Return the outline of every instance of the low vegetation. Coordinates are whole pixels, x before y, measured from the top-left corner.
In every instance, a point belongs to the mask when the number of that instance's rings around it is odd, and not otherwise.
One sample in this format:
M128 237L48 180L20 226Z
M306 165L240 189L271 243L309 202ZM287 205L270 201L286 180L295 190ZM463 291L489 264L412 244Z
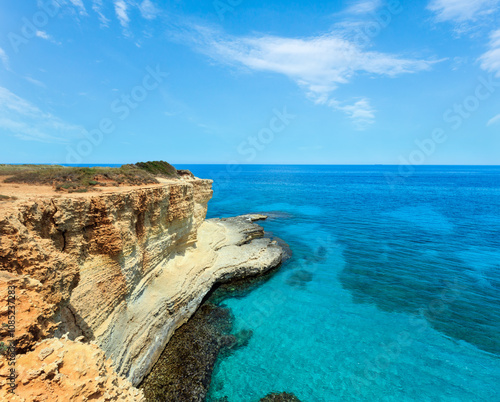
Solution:
M14 175L23 172L53 168L60 168L63 166L57 165L38 165L22 164L18 165L0 164L0 175L4 176L9 175Z
M158 183L157 177L176 179L180 177L175 167L163 161L156 161L152 162L142 162L135 164L130 164L119 167L68 167L57 165L0 165L0 175L8 176L3 182L10 183L23 183L37 185L53 185L58 191L73 192L85 192L92 188L107 186L132 185L141 185Z
M170 178L174 177L178 179L178 172L175 167L164 161L155 161L151 162L139 162L134 165L125 165L128 166L134 166L138 168L148 172L156 176L160 176Z
M15 200L16 198L17 197L2 195L0 193L0 202L3 201Z

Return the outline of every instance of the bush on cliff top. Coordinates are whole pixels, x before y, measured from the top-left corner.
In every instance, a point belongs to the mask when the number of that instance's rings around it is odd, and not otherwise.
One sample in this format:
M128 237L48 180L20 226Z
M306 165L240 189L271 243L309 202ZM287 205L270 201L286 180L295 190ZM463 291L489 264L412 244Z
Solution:
M11 176L3 181L9 183L23 183L37 185L53 185L58 191L77 192L86 192L90 187L105 186L134 185L154 184L159 182L154 176L160 176L170 178L179 178L177 171L173 166L163 161L150 162L125 165L117 168L107 167L65 167L58 165L0 165L0 175L6 175Z
M138 168L146 171L156 176L161 176L169 178L173 177L178 178L179 176L177 171L175 167L168 163L164 161L150 161L146 162L139 162L134 165L125 165L128 166L134 166Z

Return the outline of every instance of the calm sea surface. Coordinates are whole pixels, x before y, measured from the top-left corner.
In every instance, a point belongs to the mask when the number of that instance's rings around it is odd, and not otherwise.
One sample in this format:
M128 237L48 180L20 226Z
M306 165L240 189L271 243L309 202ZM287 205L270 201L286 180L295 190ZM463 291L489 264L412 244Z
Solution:
M222 165L177 166L190 169L199 177L216 179L214 199L209 203L209 217L230 216L253 212L267 212L271 218L263 224L265 229L290 244L294 255L273 278L245 297L228 299L223 302L232 309L236 320L235 330L252 329L253 335L248 345L219 360L213 376L209 402L225 397L230 402L255 402L271 391L291 391L304 402L328 401L500 401L500 167L421 167L400 177L397 167L371 166L242 166L236 172Z

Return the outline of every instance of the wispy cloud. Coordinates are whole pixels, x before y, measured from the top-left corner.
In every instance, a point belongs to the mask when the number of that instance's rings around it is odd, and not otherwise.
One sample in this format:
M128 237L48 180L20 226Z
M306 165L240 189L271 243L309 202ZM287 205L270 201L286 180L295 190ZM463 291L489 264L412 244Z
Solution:
M44 31L37 31L36 34L36 36L42 39L47 40L57 45L61 45L61 42L60 42L56 40L50 35Z
M161 2L159 6L157 0L113 0L109 2L105 2L102 0L88 0L93 11L97 16L100 22L101 27L105 28L109 27L111 17L105 14L106 7L110 6L114 11L115 16L118 20L123 29L124 35L128 37L132 36L129 26L131 21L131 12L138 10L142 18L150 20L155 19L161 12ZM84 0L58 0L53 3L79 21L81 16L88 17L89 15L86 8ZM38 31L37 36L44 39L50 40L51 37L44 31ZM39 7L44 5L46 1L40 0L36 0Z
M73 138L78 138L82 136L84 132L84 128L80 126L69 124L52 114L41 111L38 107L16 95L6 88L0 87L0 131L13 135L21 139L26 140L53 143L64 143Z
M371 105L369 99L363 98L351 105L347 104L342 104L336 100L332 100L329 102L329 106L346 114L354 123L355 127L359 130L363 130L375 122L375 110Z
M155 19L159 12L159 10L151 0L144 0L139 6L140 11L142 16L147 19Z
M316 103L328 105L347 114L354 120L362 120L363 124L374 120L374 111L367 99L361 99L353 105L346 106L332 98L332 94L338 86L349 83L356 75L365 74L392 77L402 74L429 70L435 61L407 58L396 55L366 50L345 38L334 33L308 38L289 38L263 35L259 36L237 37L227 35L207 27L196 26L188 35L196 49L219 62L256 71L272 72L287 76L301 87L309 98Z
M490 126L495 124L500 123L500 114L497 115L489 120L487 123L487 126Z
M40 87L46 88L46 85L44 83L29 76L25 76L24 79L25 79L29 82Z
M41 31L39 30L37 31L36 32L36 36L43 39L48 40L52 39L51 38L50 35L48 35L45 31Z
M127 3L123 0L116 0L114 1L115 11L118 19L123 28L127 28L129 24L130 20L130 19L127 12L128 8L128 7Z
M440 22L446 21L463 22L477 19L478 17L490 14L496 11L496 7L500 0L431 0L428 5L428 9L436 13L436 19Z
M70 0L71 4L72 4L77 8L79 9L81 15L87 15L87 13L84 5L82 0Z
M9 59L5 51L1 48L0 49L0 59L5 68L8 70L10 69Z
M490 49L480 57L481 68L487 71L492 72L496 74L496 76L500 76L500 29L491 33L490 40Z
M37 37L48 41L57 45L61 45L61 42L56 41L53 37L46 32L45 31L38 30L35 34Z
M109 21L110 21L104 14L102 10L103 6L103 4L102 0L93 0L92 8L95 13L97 13L99 19L101 24L101 27L108 27L109 25Z
M359 15L372 13L378 10L382 5L382 0L359 0L354 3L345 9L344 13L355 14Z

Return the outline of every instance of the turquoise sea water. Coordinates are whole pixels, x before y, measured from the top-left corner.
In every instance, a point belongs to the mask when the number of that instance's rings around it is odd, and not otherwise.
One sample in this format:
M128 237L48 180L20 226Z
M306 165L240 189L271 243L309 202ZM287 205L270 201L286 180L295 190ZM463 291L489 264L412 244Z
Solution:
M243 166L239 172L228 173L226 166L188 166L197 176L216 179L214 199L209 203L209 217L229 216L252 212L268 212L271 218L262 226L291 245L293 256L274 277L245 297L225 300L235 315L235 330L252 329L253 335L248 345L219 360L213 376L209 402L225 397L230 402L253 402L273 391L291 391L303 401L500 401L500 167L421 167L406 177L397 176L397 167L313 166Z

